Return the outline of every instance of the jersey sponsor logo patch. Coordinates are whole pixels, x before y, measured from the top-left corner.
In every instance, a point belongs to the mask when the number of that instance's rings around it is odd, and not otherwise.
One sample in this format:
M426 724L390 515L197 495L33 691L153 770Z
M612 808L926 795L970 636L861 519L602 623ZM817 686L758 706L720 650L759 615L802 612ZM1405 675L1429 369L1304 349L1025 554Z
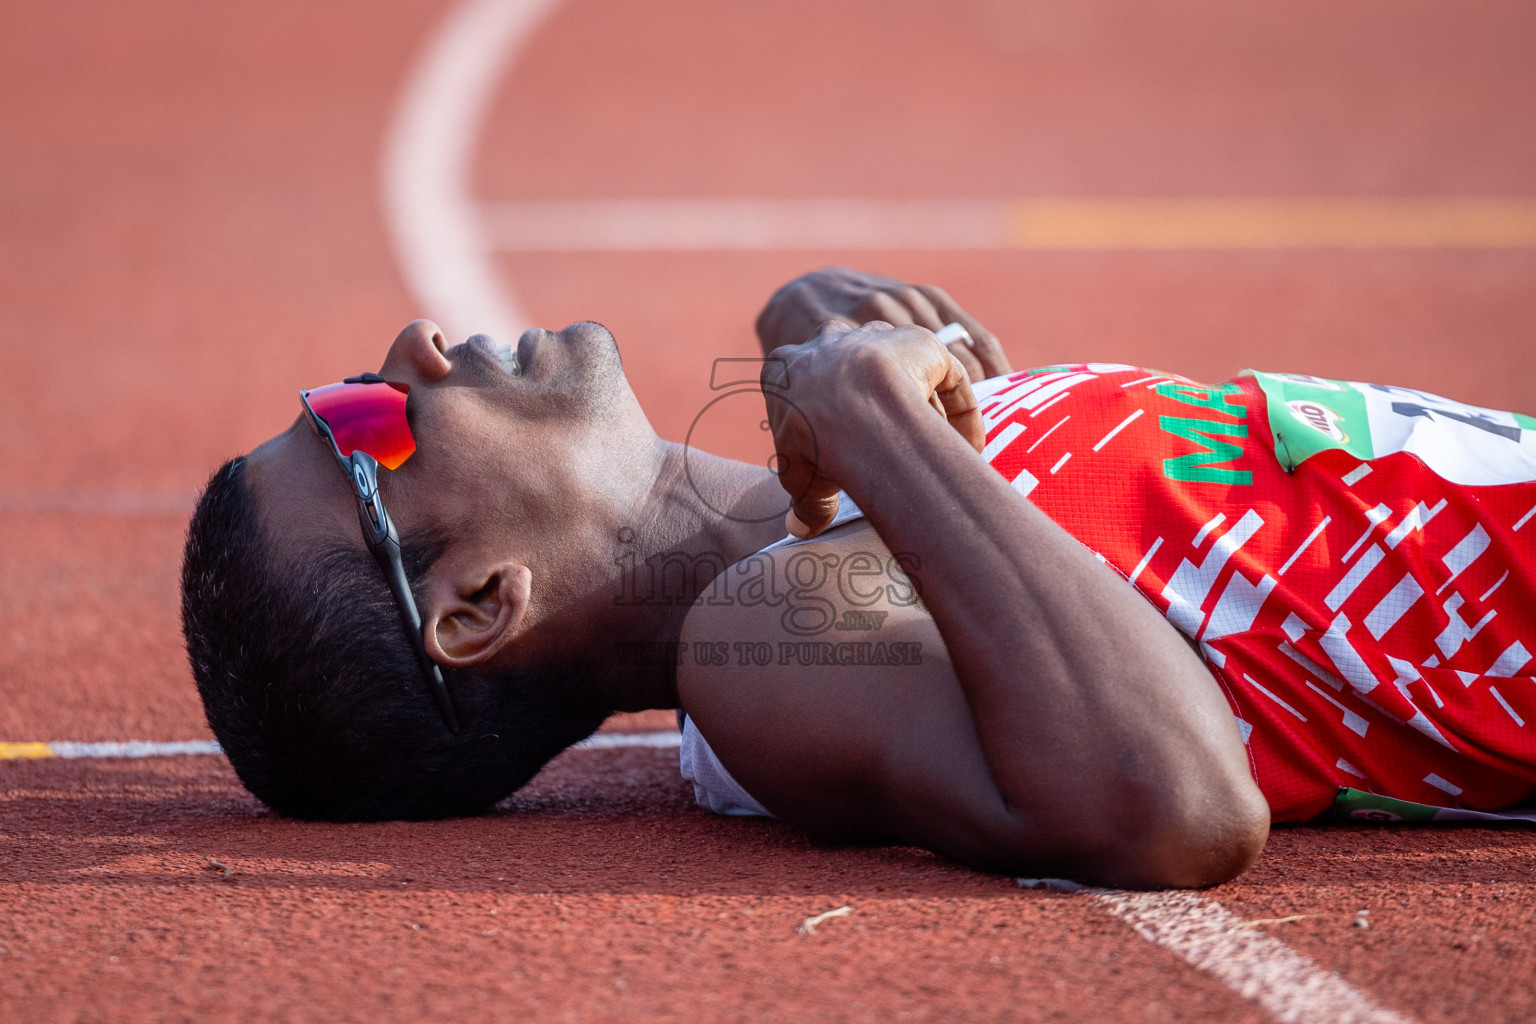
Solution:
M1295 418L1321 432L1336 442L1348 445L1350 437L1339 424L1342 418L1335 410L1319 402L1308 400L1290 400L1286 404Z

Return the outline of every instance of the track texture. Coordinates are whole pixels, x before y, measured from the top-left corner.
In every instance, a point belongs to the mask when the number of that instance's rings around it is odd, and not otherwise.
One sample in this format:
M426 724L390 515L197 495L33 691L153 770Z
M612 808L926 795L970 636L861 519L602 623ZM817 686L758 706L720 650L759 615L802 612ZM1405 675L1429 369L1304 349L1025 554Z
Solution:
M221 759L0 762L0 1015L26 1021L495 1019L826 1020L1271 1020L1273 1015L1115 918L1088 894L1027 891L907 849L828 849L774 823L718 819L694 809L669 750L570 751L494 816L432 825L309 826L272 817L244 792ZM283 428L298 411L295 389L375 366L397 328L422 310L402 278L379 203L380 155L413 61L452 7L444 2L212 5L175 0L8 5L0 47L0 568L0 741L190 739L207 736L176 637L176 566L190 497L215 464ZM495 87L470 185L475 201L624 198L1529 197L1536 193L1536 14L1523 2L1173 3L842 3L571 0L554 8ZM1351 250L980 252L517 253L494 257L503 284L540 323L599 318L618 335L636 388L664 435L680 438L709 397L709 360L754 351L749 322L771 287L813 266L839 262L942 284L998 331L1018 365L1082 359L1130 361L1218 380L1248 366L1411 384L1484 405L1536 412L1536 250ZM1390 830L1359 826L1280 831L1252 873L1205 896L1391 1011L1420 1022L1536 1019L1536 833L1480 829ZM725 426L700 444L748 455L750 428ZM800 921L846 904L852 911L802 936ZM617 729L665 728L665 714L617 721Z

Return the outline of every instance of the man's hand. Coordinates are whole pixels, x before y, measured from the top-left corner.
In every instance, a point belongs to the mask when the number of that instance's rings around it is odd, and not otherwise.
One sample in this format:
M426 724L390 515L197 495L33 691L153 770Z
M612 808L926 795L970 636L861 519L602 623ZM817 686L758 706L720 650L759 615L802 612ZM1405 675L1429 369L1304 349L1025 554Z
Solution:
M908 407L932 406L977 452L984 448L984 428L968 376L954 350L939 343L930 330L915 325L897 326L878 321L847 329L834 319L805 343L774 350L764 372L763 392L779 458L779 481L795 502L785 521L789 532L800 537L816 536L830 524L838 506L839 481L847 479L854 467L893 427L893 414Z
M756 329L765 354L782 346L803 344L816 335L823 324L834 320L851 327L877 320L896 326L916 325L935 332L948 323L959 323L970 334L970 343L956 341L948 347L974 381L1011 373L1012 368L997 339L938 287L914 284L843 268L824 268L798 278L779 288L756 320Z

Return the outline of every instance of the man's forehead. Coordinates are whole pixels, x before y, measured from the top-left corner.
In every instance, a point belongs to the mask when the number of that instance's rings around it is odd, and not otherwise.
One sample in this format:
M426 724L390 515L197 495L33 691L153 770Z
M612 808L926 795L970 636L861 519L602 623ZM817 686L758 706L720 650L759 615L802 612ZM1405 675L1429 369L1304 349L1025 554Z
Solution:
M286 430L253 449L246 461L246 480L256 501L263 526L277 548L294 553L320 543L355 542L361 545L350 485L336 465L333 457L302 415Z

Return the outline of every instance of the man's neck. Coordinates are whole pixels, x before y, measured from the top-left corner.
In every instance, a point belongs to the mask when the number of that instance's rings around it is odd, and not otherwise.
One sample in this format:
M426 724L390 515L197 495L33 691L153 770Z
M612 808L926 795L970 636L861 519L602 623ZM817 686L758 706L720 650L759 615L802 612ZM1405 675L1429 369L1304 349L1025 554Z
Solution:
M766 469L710 455L665 441L654 482L631 512L630 521L616 525L611 541L610 588L582 602L580 632L587 638L589 663L609 692L612 708L621 711L677 707L676 670L679 656L678 640L684 619L696 599L722 571L784 535L783 518L788 502L774 475Z

